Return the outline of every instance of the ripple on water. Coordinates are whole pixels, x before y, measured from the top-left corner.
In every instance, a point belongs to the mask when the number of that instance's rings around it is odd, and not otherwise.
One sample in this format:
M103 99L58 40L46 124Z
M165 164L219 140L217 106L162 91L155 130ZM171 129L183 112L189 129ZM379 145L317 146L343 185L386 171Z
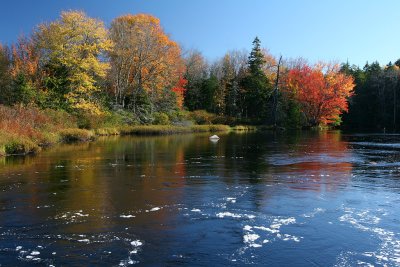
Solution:
M343 208L344 214L339 217L339 222L348 223L355 228L371 234L375 236L380 240L380 244L376 251L369 251L361 253L348 253L339 259L339 263L343 261L343 258L349 259L349 258L361 255L368 258L373 258L376 263L385 266L398 266L400 263L400 238L399 234L389 230L384 229L379 226L381 219L370 210L357 211L356 209L348 208Z

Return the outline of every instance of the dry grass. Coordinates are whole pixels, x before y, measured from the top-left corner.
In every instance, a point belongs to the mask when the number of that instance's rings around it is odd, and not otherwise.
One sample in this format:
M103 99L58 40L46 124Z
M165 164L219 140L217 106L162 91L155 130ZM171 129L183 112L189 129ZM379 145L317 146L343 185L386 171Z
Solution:
M123 135L164 135L180 133L208 132L212 132L229 131L231 127L224 125L195 125L187 127L181 126L176 126L154 125L147 126L138 126L124 127L120 129L120 134Z
M35 107L29 107L17 106L11 107L0 105L0 155L13 154L22 154L33 153L39 151L41 146L45 146L59 141L59 131L66 127L74 127L76 123L73 117L64 112L49 110L41 110Z

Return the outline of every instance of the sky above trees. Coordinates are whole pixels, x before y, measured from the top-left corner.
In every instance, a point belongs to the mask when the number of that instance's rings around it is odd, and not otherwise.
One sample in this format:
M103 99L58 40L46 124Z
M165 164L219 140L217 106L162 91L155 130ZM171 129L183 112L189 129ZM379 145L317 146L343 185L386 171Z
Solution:
M400 56L398 47L400 37L395 31L400 23L398 12L400 8L400 1L392 0L373 1L355 0L316 1L312 0L273 0L269 1L263 0L194 0L190 1L172 0L121 0L117 1L97 0L80 1L76 0L61 1L47 0L21 0L19 1L4 1L0 18L0 43L9 44L16 41L20 34L29 35L34 27L40 23L55 20L62 10L83 10L90 16L102 19L108 27L113 18L130 13L149 13L158 17L166 32L185 49L199 49L210 61L215 59L232 49L251 49L251 42L257 35L261 40L263 46L269 49L271 54L287 57L303 57L313 62L320 60L335 60L339 62L348 61L353 64L363 66L367 61L371 62L376 60L383 64L396 61Z

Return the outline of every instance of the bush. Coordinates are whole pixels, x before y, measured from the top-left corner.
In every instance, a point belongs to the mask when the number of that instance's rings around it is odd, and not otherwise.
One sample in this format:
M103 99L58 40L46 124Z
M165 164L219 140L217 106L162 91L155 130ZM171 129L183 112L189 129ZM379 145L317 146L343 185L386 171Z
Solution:
M191 117L195 122L197 124L201 124L199 125L206 124L211 124L212 122L216 117L216 115L208 112L204 110L196 110L191 113Z
M166 114L161 112L158 112L154 113L154 119L153 124L158 125L166 125L170 124L169 116Z
M227 116L215 116L212 120L212 124L219 124L230 125L232 126L237 124L237 119L235 117Z
M5 154L10 155L14 154L15 155L20 154L18 155L38 152L40 150L39 146L27 138L20 137L18 138L14 138L8 142L4 145L4 150Z
M64 129L59 132L61 140L61 141L66 142L70 142L81 141L81 142L93 140L94 139L94 135L92 131L87 130L83 129Z

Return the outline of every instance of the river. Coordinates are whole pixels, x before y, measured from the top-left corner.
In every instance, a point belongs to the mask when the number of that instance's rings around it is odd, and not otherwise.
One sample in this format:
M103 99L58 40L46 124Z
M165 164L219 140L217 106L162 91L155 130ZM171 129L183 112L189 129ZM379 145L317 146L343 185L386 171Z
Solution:
M345 134L333 132L271 133L223 133L219 142L211 142L207 135L201 134L154 137L108 137L89 143L56 146L35 156L0 158L0 266L240 266L244 265L265 266L400 266L400 135Z

